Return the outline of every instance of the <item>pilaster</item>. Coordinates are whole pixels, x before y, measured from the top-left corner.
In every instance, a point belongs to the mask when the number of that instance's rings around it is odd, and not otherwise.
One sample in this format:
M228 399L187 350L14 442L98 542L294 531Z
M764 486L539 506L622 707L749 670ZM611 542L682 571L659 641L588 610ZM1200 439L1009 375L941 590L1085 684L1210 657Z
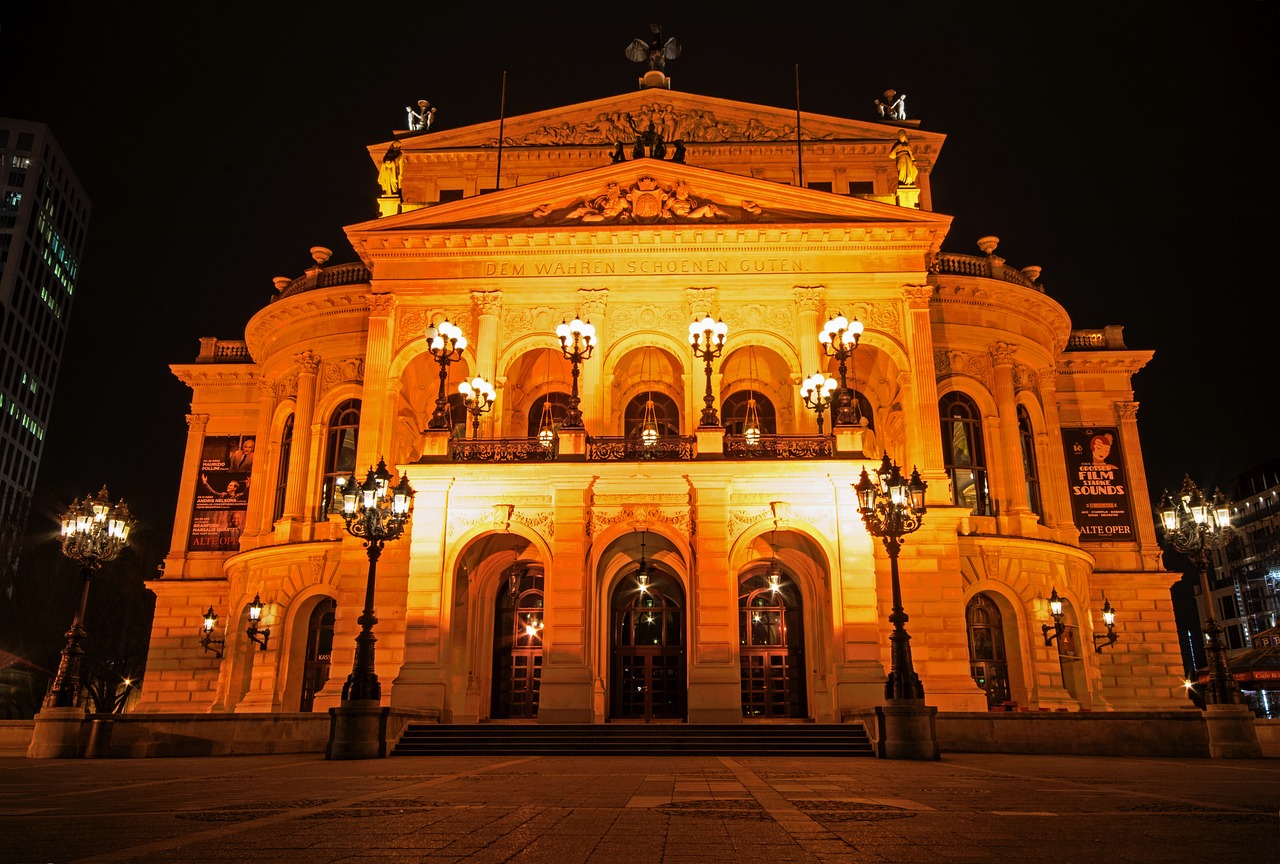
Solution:
M694 611L690 626L688 721L692 723L736 723L742 720L741 682L737 649L737 587L728 562L729 486L727 479L699 481L696 498L696 534L691 538L693 547L690 606Z
M304 351L294 356L294 361L299 369L294 425L294 436L288 469L285 505L283 519L291 523L309 522L306 504L306 495L314 434L313 429L317 375L320 363L320 356L310 351ZM289 539L300 539L291 533Z
M1042 482L1043 503L1050 523L1055 530L1059 541L1075 545L1079 539L1078 529L1074 526L1066 467L1066 459L1063 445L1056 387L1057 369L1049 368L1041 371L1038 376L1047 437L1047 464L1040 466L1047 482Z
M588 599L592 594L592 579L589 570L586 519L590 492L580 487L563 485L552 488L552 503L555 531L551 561L544 574L545 626L543 640L543 668L539 694L538 722L543 723L589 723L593 721L593 683L588 660Z
M186 418L188 425L188 433L183 460L183 466L169 554L166 560L165 573L171 577L182 575L189 530L192 520L197 479L200 472L200 463L206 429L210 418L208 414L188 414Z
M493 426L497 418L503 417L505 390L498 380L497 359L500 342L500 325L502 310L502 291L473 291L471 296L478 323L475 344L476 374L484 378L494 386L497 396L492 411L482 419L482 435L494 436Z
M998 454L1004 481L994 489L999 505L997 510L1008 532L1021 535L1033 533L1036 520L1030 509L1025 480L1025 474L1021 451L1021 437L1018 426L1017 409L1013 371L1014 347L1007 342L996 342L988 348L993 367L993 392L998 413L1001 444Z
M597 345L590 359L583 363L580 381L580 394L584 425L589 434L602 435L605 418L606 402L603 381L603 364L610 338L606 313L609 289L579 289L579 314L583 320L591 323L596 327Z
M800 381L825 368L819 349L818 337L821 327L819 318L825 297L825 286L795 286L792 291L796 310L796 331L794 335L795 344L799 347ZM795 416L806 418L803 422L803 431L817 433L816 416L804 405L799 386L792 389L796 395Z
M388 387L388 374L392 353L392 345L397 301L393 294L370 294L367 336L363 378L363 397L360 414L360 429L357 446L356 469L357 476L361 476L366 466L372 467L381 459L395 459L391 449L395 418L394 390Z
M244 551L258 545L257 539L264 531L270 533L270 517L262 515L268 508L268 502L274 494L274 483L270 482L269 472L276 462L272 456L277 444L268 445L271 435L271 425L277 402L276 381L260 378L257 383L259 392L258 416L255 433L257 452L251 471L250 490L245 519L246 531L241 537L240 550Z
M938 411L938 397L929 306L934 291L930 285L905 285L902 289L907 346L909 352L914 400L914 417L907 418L907 437L909 453L898 461L905 466L909 460L930 486L929 503L949 504L946 475L941 444L941 426Z

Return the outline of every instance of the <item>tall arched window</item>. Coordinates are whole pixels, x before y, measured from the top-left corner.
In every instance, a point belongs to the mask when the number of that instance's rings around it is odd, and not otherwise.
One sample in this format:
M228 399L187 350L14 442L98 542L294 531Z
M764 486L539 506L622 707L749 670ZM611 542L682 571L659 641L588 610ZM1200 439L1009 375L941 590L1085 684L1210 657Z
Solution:
M942 441L945 466L951 480L954 505L966 507L975 515L991 515L982 431L981 414L972 399L963 393L954 392L944 395L939 401Z
M291 455L293 431L294 427L294 415L291 414L286 420L281 433L274 498L272 522L276 521L283 517L287 491L287 480Z
M357 399L350 399L338 405L330 416L327 433L320 513L323 520L329 512L338 512L341 508L340 477L343 481L354 472L360 419L361 401Z
M1020 404L1017 408L1017 417L1022 460L1027 495L1030 508L1038 516L1043 516L1040 493L1040 482L1038 478L1038 470L1035 453L1035 443L1029 415L1025 407Z
M754 397L761 434L770 435L776 434L777 429L775 408L770 400L759 392L745 390L734 393L725 399L721 408L721 421L726 434L742 435L747 417L747 407L750 399Z
M652 397L655 418L659 435L663 437L680 435L680 415L678 406L668 395L657 392L639 394L627 404L624 413L624 434L628 437L638 437L643 423L647 401Z
M537 437L540 430L544 409L544 405L550 404L550 420L553 427L558 428L563 421L568 410L569 394L562 392L549 392L534 400L530 408L527 420L527 436L531 438Z

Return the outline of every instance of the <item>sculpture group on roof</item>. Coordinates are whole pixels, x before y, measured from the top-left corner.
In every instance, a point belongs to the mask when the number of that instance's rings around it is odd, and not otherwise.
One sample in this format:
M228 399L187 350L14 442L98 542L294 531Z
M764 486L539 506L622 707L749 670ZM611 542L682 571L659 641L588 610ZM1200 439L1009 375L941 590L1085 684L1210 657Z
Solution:
M431 106L427 100L418 100L417 105L419 110L415 111L412 107L406 106L407 118L409 131L421 132L430 131L436 111L435 107Z
M674 38L663 39L662 29L659 24L650 24L652 38L648 41L638 38L634 39L625 50L626 57L635 62L646 62L650 71L664 71L666 61L678 58L682 51L682 45Z
M878 99L874 100L880 117L889 120L906 120L905 102L906 94L898 94L894 89L889 89L883 92L884 100Z

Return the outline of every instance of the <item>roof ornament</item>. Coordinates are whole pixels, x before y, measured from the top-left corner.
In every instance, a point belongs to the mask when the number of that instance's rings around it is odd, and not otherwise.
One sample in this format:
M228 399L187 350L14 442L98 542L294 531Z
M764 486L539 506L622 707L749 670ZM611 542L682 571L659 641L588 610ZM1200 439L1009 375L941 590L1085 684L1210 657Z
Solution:
M418 100L417 105L419 110L415 111L412 107L406 106L406 110L408 117L408 127L411 132L429 132L433 124L436 108L431 106L427 100Z
M907 120L905 105L906 94L898 94L894 89L887 89L883 94L884 100L878 99L874 100L880 117L884 119L898 121Z
M674 37L664 40L661 25L650 24L652 38L648 41L638 38L634 39L625 50L626 57L634 62L648 63L648 71L640 80L640 88L670 88L670 80L664 75L665 61L677 59L682 54L682 46Z

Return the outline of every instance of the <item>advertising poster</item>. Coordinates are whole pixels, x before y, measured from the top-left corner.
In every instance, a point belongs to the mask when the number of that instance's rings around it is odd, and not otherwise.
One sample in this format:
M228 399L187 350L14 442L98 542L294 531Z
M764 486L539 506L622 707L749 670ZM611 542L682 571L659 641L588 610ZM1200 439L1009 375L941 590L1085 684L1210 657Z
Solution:
M1114 427L1062 429L1068 477L1074 520L1080 531L1081 542L1131 542L1136 539L1126 477L1124 471L1118 429Z
M205 439L197 481L192 521L188 544L189 551L230 552L239 551L239 539L243 529L249 493L249 485L256 444L253 435L236 436L210 436Z

